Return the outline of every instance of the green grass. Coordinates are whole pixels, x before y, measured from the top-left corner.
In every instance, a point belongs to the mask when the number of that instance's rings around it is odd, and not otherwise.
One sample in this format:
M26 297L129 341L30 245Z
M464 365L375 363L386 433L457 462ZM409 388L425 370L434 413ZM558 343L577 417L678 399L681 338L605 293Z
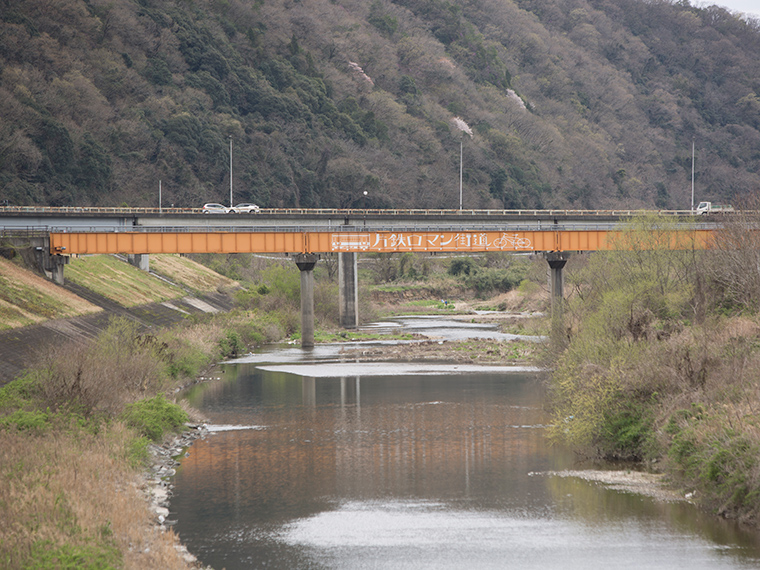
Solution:
M159 441L167 433L181 431L188 418L187 413L178 406L170 402L160 395L153 398L141 400L128 405L121 417L127 425L136 429L139 434L153 441Z
M41 291L11 280L0 275L0 300L7 302L16 308L4 308L0 314L2 319L17 318L25 320L27 324L34 321L23 316L22 311L48 319L66 315L64 310L62 310L60 302L56 301L52 296L47 295Z
M98 255L76 258L71 260L65 271L66 279L127 307L153 302L159 302L180 297L185 295L185 290L157 279L149 274L134 267L129 264L109 255Z
M323 331L315 331L315 342L324 343L359 341L384 340L412 340L415 336L410 333L370 333L354 331L327 332Z

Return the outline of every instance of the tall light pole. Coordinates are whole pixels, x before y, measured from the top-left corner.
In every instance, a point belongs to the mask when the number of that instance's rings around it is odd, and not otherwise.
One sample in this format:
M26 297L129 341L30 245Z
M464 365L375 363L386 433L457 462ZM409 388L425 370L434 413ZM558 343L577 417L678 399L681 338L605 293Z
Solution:
M230 157L230 208L232 208L234 204L233 203L233 182L232 159L232 135L229 136L230 142L230 149L229 153Z
M463 137L460 137L460 169L459 192L459 210L461 211L463 208Z
M693 138L692 151L692 158L691 181L691 210L694 211L694 174L695 152L695 143Z
M463 134L460 137L460 173L459 196L459 209L462 210L463 206L463 150ZM471 129L464 120L456 116L452 121L455 127L463 133L467 134L472 138L473 134Z

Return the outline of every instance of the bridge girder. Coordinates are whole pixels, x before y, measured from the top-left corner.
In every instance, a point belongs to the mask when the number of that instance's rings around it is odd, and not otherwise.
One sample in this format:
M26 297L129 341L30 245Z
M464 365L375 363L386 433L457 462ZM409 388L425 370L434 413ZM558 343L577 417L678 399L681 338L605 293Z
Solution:
M340 252L425 252L429 253L505 251L510 252L587 251L622 249L625 232L604 230L504 231L404 231L338 231L289 232L283 231L186 231L117 232L105 231L50 233L51 254L116 254L185 253L317 253ZM672 249L702 249L710 245L712 230L676 230L671 233L670 242L664 246Z

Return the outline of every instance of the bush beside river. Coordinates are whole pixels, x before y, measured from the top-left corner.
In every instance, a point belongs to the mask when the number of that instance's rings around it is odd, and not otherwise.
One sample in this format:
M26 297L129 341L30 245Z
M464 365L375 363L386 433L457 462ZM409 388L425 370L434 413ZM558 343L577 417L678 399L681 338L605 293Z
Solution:
M749 220L737 219L717 237L715 249L704 251L686 246L679 251L670 251L672 222L652 218L634 221L620 251L578 256L568 264L566 278L570 294L566 304L565 329L553 338L551 394L554 417L552 437L590 457L640 461L668 475L670 481L704 507L720 515L756 524L760 510L760 321L757 314L760 284L756 268L759 248L752 233L744 230Z

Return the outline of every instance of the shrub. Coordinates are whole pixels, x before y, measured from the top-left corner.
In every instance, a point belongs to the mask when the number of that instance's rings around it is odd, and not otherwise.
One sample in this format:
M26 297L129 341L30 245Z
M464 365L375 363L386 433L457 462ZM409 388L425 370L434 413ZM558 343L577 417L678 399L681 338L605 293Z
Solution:
M172 378L195 378L204 366L208 365L211 359L209 355L196 347L192 347L186 343L175 343L176 345L166 365L166 374Z
M133 428L141 435L155 441L161 440L166 432L179 432L188 418L187 413L177 405L170 402L160 395L153 398L141 400L126 406L121 418L126 424Z
M126 457L129 464L136 467L144 465L148 458L148 447L150 440L142 435L129 440L126 451Z
M448 270L448 274L453 276L470 275L474 274L477 270L477 266L474 260L468 256L464 258L457 258L452 260Z
M220 353L223 358L235 357L245 352L246 347L237 331L229 330L219 342Z
M651 413L647 407L634 401L621 402L619 409L610 409L605 415L600 437L599 444L605 455L610 457L640 460L648 455L647 448L654 437L653 424Z
M50 413L46 411L39 411L41 410L31 411L17 410L10 415L0 418L0 427L4 428L13 427L22 431L39 432L44 431L50 426Z

